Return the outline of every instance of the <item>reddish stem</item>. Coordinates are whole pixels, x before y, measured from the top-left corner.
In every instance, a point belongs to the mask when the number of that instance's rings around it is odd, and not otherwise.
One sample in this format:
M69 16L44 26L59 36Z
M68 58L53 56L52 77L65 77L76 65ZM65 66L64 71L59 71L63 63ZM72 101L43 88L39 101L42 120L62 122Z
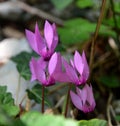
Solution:
M64 116L66 117L67 115L69 103L69 99L70 95L71 84L69 84L67 95L67 97L66 101L67 99L66 104Z

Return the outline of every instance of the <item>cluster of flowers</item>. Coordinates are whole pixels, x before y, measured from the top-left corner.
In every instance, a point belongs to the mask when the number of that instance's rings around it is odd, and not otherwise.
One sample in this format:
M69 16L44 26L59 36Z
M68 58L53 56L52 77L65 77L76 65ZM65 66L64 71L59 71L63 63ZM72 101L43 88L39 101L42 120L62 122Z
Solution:
M74 57L73 60L71 58L69 63L63 58L59 52L55 52L55 49L58 43L58 36L55 24L52 24L52 25L47 21L45 21L44 32L44 38L41 34L39 30L38 24L36 22L35 31L34 33L29 30L26 30L26 36L30 46L40 57L39 59L32 58L30 62L30 69L32 74L31 79L31 81L38 80L41 84L45 86L49 86L53 85L57 82L66 82L73 83L76 87L76 93L75 93L72 91L70 91L71 100L75 106L76 107L85 113L93 111L95 107L95 102L92 89L92 86L87 84L86 82L89 76L89 69L84 50L81 56L78 51L75 51ZM82 85L83 85L83 88L82 89L77 86Z

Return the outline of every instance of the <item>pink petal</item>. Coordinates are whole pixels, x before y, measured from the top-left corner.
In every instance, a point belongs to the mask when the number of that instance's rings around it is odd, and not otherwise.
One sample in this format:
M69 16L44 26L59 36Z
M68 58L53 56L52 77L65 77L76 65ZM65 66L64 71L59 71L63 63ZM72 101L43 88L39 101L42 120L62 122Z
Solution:
M75 106L77 108L81 110L82 110L82 102L79 96L74 93L75 92L70 91L70 94L72 102Z
M31 81L33 81L37 79L35 71L36 70L35 61L33 57L30 62L30 69L32 74L31 77Z
M35 34L32 32L26 29L25 31L27 40L28 40L28 42L31 47L35 52L39 54L38 47L37 46L37 42L35 38Z
M38 61L37 61L39 65L40 63L40 69L41 69L45 70L47 66L48 62L43 59L45 58L41 57L40 57Z
M47 45L50 50L52 45L53 39L54 36L52 35L54 35L52 26L51 25L47 20L45 23L44 32L44 34L46 42Z
M57 82L64 82L62 83L70 82L70 80L68 76L65 72L58 72L53 75L53 76Z
M75 67L74 63L72 59L70 59L70 63L73 68L75 68Z
M48 70L50 75L53 73L56 67L57 61L57 53L54 53L51 58L48 65Z
M58 43L58 36L56 28L56 25L54 24L52 25L54 36L53 37L53 41L51 47L51 51L54 52L54 50L56 47Z
M95 102L93 94L92 86L90 85L89 87L88 84L86 84L87 88L87 93L88 93L87 97L87 101L88 101L90 105L95 104Z
M74 63L77 70L81 75L83 72L84 65L82 59L82 58L78 52L79 51L75 51L74 59Z
M37 80L40 81L41 83L44 83L45 80L46 80L46 76L45 76L45 73L43 69L44 68L44 66L42 66L42 64L39 63L41 62L41 58L37 60L35 60L33 57L30 62L30 70L31 70L32 76L31 79L33 81L33 80ZM43 64L44 64L44 63Z
M84 67L82 75L85 81L88 79L89 75L89 68L86 58L84 51L83 51L82 55L82 59L84 64Z
M46 52L47 50L46 45L42 36L40 33L39 28L37 23L36 22L35 30L35 34L37 45L38 50L40 55L42 55L41 51L42 52Z
M87 91L83 86L83 89L78 89L80 88L76 87L76 91L79 96L83 102L84 105L87 99Z
M66 60L62 58L63 63L66 73L67 74L69 78L72 83L76 84L77 81L78 83L78 77L76 72L73 67L68 64Z
M55 74L58 72L62 71L62 64L61 57L60 53L56 53L56 51L52 56L49 62L48 66L48 70L50 74L50 75L54 73L55 71Z

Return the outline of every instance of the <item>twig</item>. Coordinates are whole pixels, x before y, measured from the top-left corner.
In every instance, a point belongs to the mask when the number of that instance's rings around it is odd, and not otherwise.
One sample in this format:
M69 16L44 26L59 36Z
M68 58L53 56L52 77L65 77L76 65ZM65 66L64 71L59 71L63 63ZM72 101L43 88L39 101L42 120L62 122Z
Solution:
M63 83L64 84L61 84L56 87L50 91L49 90L48 95L50 95L56 92L56 90L64 89L63 88L67 85Z
M27 4L21 1L15 1L13 2L14 6L16 6L31 14L36 15L44 19L47 19L58 24L63 26L64 23L63 20L62 20L47 13L37 8L30 6Z
M94 59L94 52L95 42L100 28L100 24L101 25L104 13L105 6L106 4L106 0L102 0L101 12L98 20L96 28L95 33L92 39L91 51L90 56L90 63L89 61L90 69L91 74L92 72L92 67Z
M25 94L20 102L21 106L23 102L27 97L27 94Z
M27 96L25 109L27 111L29 111L31 107L31 102L29 98L27 97L29 96Z
M55 106L54 108L58 108L63 102L65 98L65 94L64 96L62 96Z
M112 93L110 93L107 104L107 114L108 122L108 126L112 126L110 113L110 104L113 96Z
M114 118L117 125L118 126L120 125L118 121L115 119L116 115L114 110L113 109L112 105L111 104L110 107L111 113L113 117Z

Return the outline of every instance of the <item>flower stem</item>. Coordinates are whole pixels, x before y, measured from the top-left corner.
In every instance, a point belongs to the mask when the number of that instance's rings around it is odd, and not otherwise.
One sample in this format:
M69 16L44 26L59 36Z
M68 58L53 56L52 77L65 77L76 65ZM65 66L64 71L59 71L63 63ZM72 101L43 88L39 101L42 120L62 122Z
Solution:
M71 84L67 85L69 86L68 88L67 97L66 101L67 99L66 103L64 116L66 117L67 115L68 110L69 100L70 94Z
M44 112L44 88L45 90L44 85L42 85L42 103L41 110L43 114Z
M18 105L19 96L21 83L21 75L19 73L18 81L18 85L16 93L16 105Z

